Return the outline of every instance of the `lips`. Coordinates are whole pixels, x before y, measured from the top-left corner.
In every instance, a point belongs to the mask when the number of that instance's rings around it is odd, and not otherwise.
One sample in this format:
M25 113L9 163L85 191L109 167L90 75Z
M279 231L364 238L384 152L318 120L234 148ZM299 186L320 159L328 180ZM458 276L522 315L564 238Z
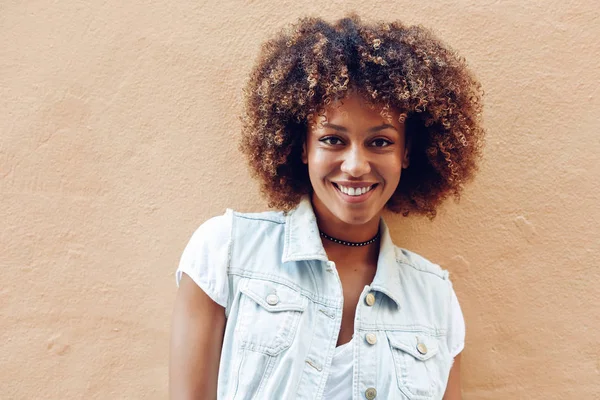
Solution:
M352 187L339 184L335 184L340 191L345 194L352 196L359 196L364 194L368 192L373 189L375 185L364 186L358 187Z
M332 184L344 201L351 203L357 203L365 201L369 198L374 190L378 185L378 183L363 183L351 182L338 183L332 182Z

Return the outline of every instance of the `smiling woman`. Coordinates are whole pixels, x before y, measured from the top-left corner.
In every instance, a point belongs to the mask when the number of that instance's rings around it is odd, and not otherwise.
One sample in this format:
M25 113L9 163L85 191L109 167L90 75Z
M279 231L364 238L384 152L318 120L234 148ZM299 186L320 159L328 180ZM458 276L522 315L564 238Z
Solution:
M241 147L271 206L279 210L256 214L227 211L224 215L210 219L195 232L185 250L177 272L178 291L173 320L170 377L172 399L209 398L236 399L460 399L460 354L464 345L464 320L447 272L417 254L395 246L382 216L384 208L405 215L412 213L434 217L438 205L450 195L459 196L462 187L475 173L484 133L480 123L481 103L480 86L468 71L464 61L421 27L406 27L398 22L369 25L352 15L331 25L319 19L303 19L266 44L246 88L247 104Z
M384 22L372 25L362 23L358 17L352 16L330 25L321 19L304 18L264 45L257 64L246 88L246 112L241 147L249 159L251 169L261 181L263 193L273 208L292 210L301 198L312 190L300 153L309 125L323 115L326 108L351 93L358 95L370 110L380 113L388 124L395 120L404 124L408 144L411 148L411 164L387 205L389 210L406 215L412 213L435 217L437 207L450 196L458 197L465 183L474 178L483 145L484 131L481 125L482 104L480 84L469 71L464 60L424 28L416 26L406 26L399 22Z
M342 224L329 227L331 235L339 237L350 227L357 227L357 237L372 234L378 230L379 221L377 217L397 188L403 168L407 168L409 164L408 148L405 143L405 124L399 121L399 112L394 112L385 119L377 109L371 109L358 93L353 92L325 109L323 115L318 117L321 121L311 121L303 146L302 162L308 165L309 176L313 193L313 206L318 216L331 211Z

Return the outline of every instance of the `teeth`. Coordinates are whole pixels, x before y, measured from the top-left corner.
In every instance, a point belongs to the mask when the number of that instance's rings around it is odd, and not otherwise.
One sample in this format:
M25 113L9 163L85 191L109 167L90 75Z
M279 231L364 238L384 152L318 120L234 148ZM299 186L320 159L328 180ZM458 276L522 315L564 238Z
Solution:
M373 185L366 187L359 188L347 187L338 184L338 188L344 193L351 196L358 196L366 193L372 189Z

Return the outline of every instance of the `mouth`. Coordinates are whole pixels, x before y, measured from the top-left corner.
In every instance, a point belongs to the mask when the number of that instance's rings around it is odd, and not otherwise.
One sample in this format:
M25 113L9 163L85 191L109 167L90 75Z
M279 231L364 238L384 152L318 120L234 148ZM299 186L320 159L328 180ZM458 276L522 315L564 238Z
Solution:
M333 182L332 183L336 190L341 196L345 201L353 203L363 202L369 198L374 190L379 184L366 184L362 186L346 186Z

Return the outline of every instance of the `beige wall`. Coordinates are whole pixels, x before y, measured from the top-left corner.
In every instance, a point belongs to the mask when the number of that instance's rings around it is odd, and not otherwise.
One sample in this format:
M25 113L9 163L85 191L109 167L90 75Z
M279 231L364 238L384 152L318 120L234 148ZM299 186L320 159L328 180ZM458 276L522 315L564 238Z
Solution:
M130 2L12 1L0 4L0 398L5 399L166 399L169 320L175 289L173 273L182 250L193 230L205 219L229 207L246 211L265 208L236 148L242 87L261 42L283 24L307 13L335 19L354 9L367 18L391 18L429 26L466 57L486 88L486 124L489 131L485 162L475 183L469 186L460 204L448 203L435 221L395 218L390 221L396 242L446 266L451 272L467 323L467 344L463 360L464 399L597 399L600 392L599 206L600 96L599 8L596 1L361 1L203 1Z

